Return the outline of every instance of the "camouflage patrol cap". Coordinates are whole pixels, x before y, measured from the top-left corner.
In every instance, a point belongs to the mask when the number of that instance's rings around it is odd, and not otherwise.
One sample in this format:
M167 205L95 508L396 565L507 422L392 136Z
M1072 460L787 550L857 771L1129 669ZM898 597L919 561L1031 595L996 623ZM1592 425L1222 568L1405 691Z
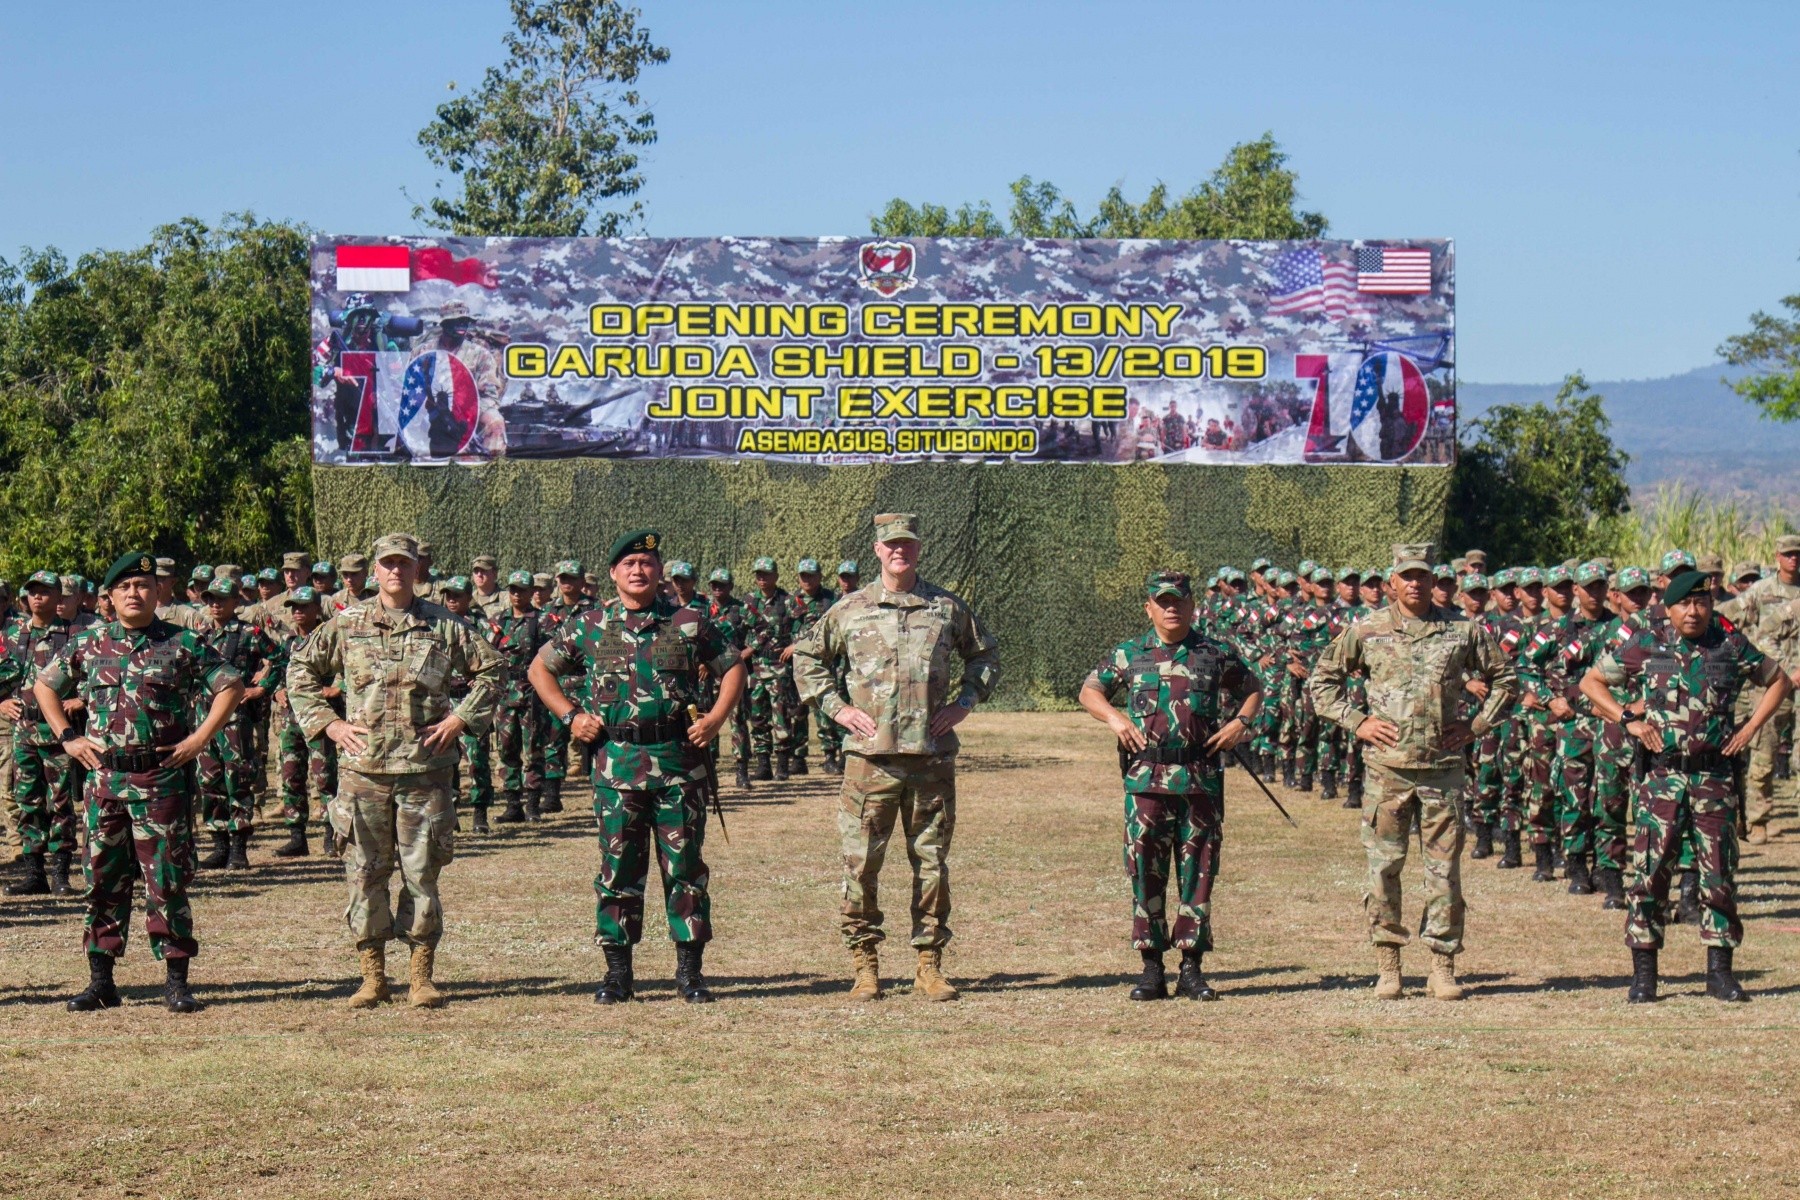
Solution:
M1588 561L1597 563L1610 574L1614 569L1614 561L1608 556L1597 556Z
M60 577L56 572L47 570L38 570L28 576L22 587L28 589L34 586L41 586L59 590L61 585Z
M1547 587L1557 587L1572 583L1572 575L1570 570L1562 564L1557 564L1543 570L1543 584Z
M1251 573L1265 572L1274 565L1270 560L1264 557L1258 557L1252 561L1250 569Z
M206 588L204 594L210 598L215 597L236 599L238 595L237 584L232 580L225 578L217 578Z
M379 562L385 558L396 556L406 558L416 563L425 551L420 542L411 534L399 532L383 535L374 542L370 556L373 561Z
M467 577L460 575L456 575L448 578L441 583L440 587L443 592L460 595L470 594L473 586Z
M1741 582L1748 578L1760 578L1762 573L1760 564L1753 562L1740 562L1734 566L1729 576L1731 582Z
M752 573L777 573L777 567L775 561L772 557L763 556L755 559L751 565Z
M68 596L79 595L84 591L85 580L81 576L74 574L60 576L59 585L62 595Z
M318 577L335 578L337 572L331 562L324 560L312 562L310 570L313 576Z
M634 553L647 553L656 554L660 559L662 542L660 534L656 530L645 529L627 533L616 538L609 549L607 560L609 567L615 566L625 557ZM580 573L579 564L576 564L576 574Z
M318 591L307 584L293 588L282 602L284 607L290 608L320 604L321 600Z
M1485 592L1491 590L1490 582L1487 576L1478 572L1470 572L1462 577L1461 584L1461 590L1466 593Z
M692 580L696 578L696 572L692 564L682 560L675 560L667 565L665 573L670 579L681 578Z
M1595 561L1590 561L1581 564L1570 576L1572 582L1578 586L1586 586L1598 582L1607 582L1609 572L1603 565Z
M265 582L276 583L281 581L281 573L276 569L272 567L265 567L257 572L256 579L260 582Z
M1777 538L1775 542L1775 551L1777 555L1788 554L1800 554L1800 535L1788 534Z
M285 552L282 557L281 566L282 570L297 570L306 571L310 569L311 563L308 555L303 551Z
M1621 592L1629 592L1639 589L1649 589L1651 585L1649 573L1645 569L1634 566L1628 566L1619 571L1612 579L1612 586Z
M340 557L337 564L339 571L344 573L357 572L366 572L369 568L369 561L366 555L359 553L349 553Z
M1516 586L1525 587L1543 585L1545 581L1543 572L1535 566L1517 568L1515 578Z
M524 570L516 570L508 574L505 583L508 588L531 588L536 586L531 572Z
M1297 576L1304 578L1309 578L1318 565L1315 561L1309 558L1301 560L1295 570Z
M498 561L494 555L482 554L474 557L471 563L472 569L482 569L493 571L498 571Z
M566 559L556 562L554 569L554 574L559 577L566 576L580 577L585 573L580 561L576 559Z
M889 542L905 540L918 540L919 518L915 513L883 513L874 515L873 522L876 542Z
M1276 586L1291 586L1297 582L1297 577L1294 572L1283 569L1276 574L1275 580Z
M446 325L455 322L471 322L475 320L466 302L454 299L447 302L439 309L438 318L440 325Z
M818 574L822 573L819 562L812 558L802 558L797 564L796 570L799 575Z
M1318 566L1311 572L1310 579L1315 584L1335 583L1335 575L1329 567Z
M1457 577L1458 573L1451 563L1438 563L1431 568L1434 580L1453 580Z
M1725 567L1723 557L1717 553L1707 553L1698 556L1696 567L1702 574L1723 574Z
M1192 597L1192 588L1189 576L1182 572L1171 570L1158 570L1149 576L1145 585L1147 597L1153 599L1164 596Z
M1246 578L1245 574L1234 567L1227 566L1221 569L1221 578L1228 581L1235 582L1244 582Z
M1337 573L1337 578L1340 582L1355 579L1360 579L1363 573L1360 569L1353 567L1341 568Z
M1402 571L1416 569L1430 572L1432 568L1433 546L1429 543L1414 543L1410 544L1393 544L1392 549L1392 571Z
M1663 555L1659 563L1658 573L1671 577L1685 569L1691 571L1696 569L1696 560L1692 554L1682 549L1673 549Z
M1517 581L1517 568L1509 567L1494 573L1490 579L1491 587L1496 588L1513 587Z
M153 556L144 551L132 551L120 556L111 565L103 578L102 587L108 591L122 579L134 576L145 576L154 578L155 564Z
M1460 556L1452 559L1449 565L1454 573L1459 575L1465 573L1468 569L1468 563L1466 558Z
M155 575L160 578L165 577L173 577L175 565L173 558L159 557L155 559Z
M599 582L599 577L594 571L588 571L583 574L583 580L587 585L594 586L598 586Z
M218 564L213 569L213 578L229 578L235 580L243 574L243 568L239 565L234 563Z
M423 540L417 540L417 547L419 555L423 557L431 557L433 550L433 543Z
M708 577L708 583L723 583L730 584L734 582L732 572L727 568L721 567L713 570Z
M240 589L254 590L257 582L255 574L245 573L237 582Z
M549 573L539 572L532 575L533 586L540 588L549 589L555 587L555 577Z
M1470 567L1484 570L1487 564L1487 556L1484 550L1476 549L1471 549L1464 552L1462 557L1466 565Z
M209 582L213 577L213 569L211 565L201 564L193 568L189 577L189 583L202 583Z
M845 576L860 577L860 568L857 560L842 560L837 566L835 573L840 577Z

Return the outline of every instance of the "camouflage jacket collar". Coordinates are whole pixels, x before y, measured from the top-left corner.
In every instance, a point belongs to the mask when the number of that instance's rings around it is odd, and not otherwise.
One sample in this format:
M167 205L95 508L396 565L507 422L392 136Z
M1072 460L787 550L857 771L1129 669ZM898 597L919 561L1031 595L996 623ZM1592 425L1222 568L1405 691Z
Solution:
M395 632L402 632L408 629L429 627L429 622L422 610L425 602L416 595L405 609L391 609L377 600L365 605L356 605L344 610L342 615L348 616L352 613L360 613L366 623Z
M622 599L616 597L605 606L606 620L610 623L618 623L634 633L654 624L665 623L686 606L676 605L658 594L647 607L640 609L628 609Z
M915 578L913 590L903 592L891 590L879 579L863 590L876 605L904 608L924 607L930 602L927 594L933 587L920 578Z
M126 626L118 619L105 623L103 636L135 646L140 646L153 639L160 640L174 634L181 632L181 628L157 617L146 625L135 629Z
M1378 611L1370 620L1370 633L1388 632L1397 633L1411 640L1429 636L1437 632L1444 626L1463 619L1460 614L1450 609L1431 606L1423 616L1416 618L1409 617L1400 607L1391 605Z

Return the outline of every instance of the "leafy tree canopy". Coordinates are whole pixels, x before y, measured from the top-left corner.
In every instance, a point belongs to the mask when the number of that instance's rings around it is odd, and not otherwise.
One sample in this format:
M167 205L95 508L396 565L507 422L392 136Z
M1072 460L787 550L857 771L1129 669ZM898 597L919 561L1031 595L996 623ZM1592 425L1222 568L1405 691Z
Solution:
M1731 365L1751 367L1755 373L1730 383L1734 390L1760 408L1764 417L1781 422L1800 420L1800 293L1783 298L1782 304L1791 315L1785 318L1759 311L1752 315L1750 330L1725 340L1718 351Z

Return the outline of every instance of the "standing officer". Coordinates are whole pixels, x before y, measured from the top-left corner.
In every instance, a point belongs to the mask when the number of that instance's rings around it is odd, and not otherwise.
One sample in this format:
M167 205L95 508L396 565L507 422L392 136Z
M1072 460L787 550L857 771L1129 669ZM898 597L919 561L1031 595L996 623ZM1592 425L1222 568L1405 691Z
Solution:
M537 714L545 729L544 748L542 813L551 814L563 811L561 796L568 769L570 742L569 731L548 718L532 691L521 676L520 686L532 710ZM555 597L542 609L544 640L548 641L562 625L593 608L594 604L585 593L585 573L579 559L560 560L555 567ZM523 659L522 668L529 665L531 657Z
M38 704L32 684L54 660L74 635L70 623L59 616L60 578L52 571L37 571L24 584L28 616L8 629L8 651L18 664L19 688L13 748L22 847L27 865L24 879L3 889L8 895L71 894L69 875L76 842L75 813L76 782L74 764ZM81 700L67 706L70 713L80 713Z
M1423 847L1428 897L1421 921L1422 937L1434 954L1427 990L1441 1001L1462 999L1453 959L1462 943L1464 905L1459 882L1463 827L1464 746L1485 732L1515 695L1514 669L1492 637L1480 626L1430 602L1433 579L1430 544L1395 545L1389 606L1354 624L1322 654L1309 681L1319 716L1335 721L1364 742L1367 777L1361 837L1368 856L1369 882L1364 903L1380 966L1377 997L1397 1000L1403 993L1400 951L1410 937L1402 918L1400 878L1416 818ZM1457 711L1467 675L1485 679L1489 691L1473 722L1461 723ZM1361 667L1368 672L1366 708L1351 700L1346 676Z
M155 560L147 553L133 552L116 559L102 579L117 616L67 645L37 678L33 693L46 723L69 754L91 772L86 808L88 888L84 938L90 973L90 985L67 1003L70 1011L90 1011L122 1003L113 981L114 960L125 952L136 878L141 872L146 886L146 926L154 956L166 962L165 1007L171 1012L195 1012L200 1006L189 991L188 962L198 951L186 890L194 868L190 818L194 784L186 768L231 718L244 690L238 676L197 634L156 618ZM69 723L64 701L79 692L89 718L83 734ZM196 697L210 695L204 718L195 727Z
M708 578L711 600L705 610L713 622L720 627L738 654L740 661L748 660L752 652L748 642L750 620L744 602L734 595L734 578L729 568L713 569ZM736 787L750 789L750 738L748 720L748 701L734 706L731 717Z
M1771 654L1775 647L1772 624L1779 621L1782 609L1800 597L1800 535L1784 535L1776 540L1776 572L1746 587L1733 602L1739 627L1759 649ZM1751 746L1746 792L1746 821L1751 845L1767 843L1775 791L1775 764L1781 742L1794 730L1794 709L1791 701L1777 710L1773 718L1762 726ZM1785 663L1791 671L1800 663Z
M997 643L962 599L917 577L920 546L917 515L909 513L876 514L874 551L881 564L881 578L834 605L798 648L793 659L801 699L848 730L838 823L845 865L841 928L856 970L850 998L861 1001L881 998L877 945L884 939L877 896L878 877L897 819L901 824L913 869L912 944L919 952L914 992L936 1002L956 999L957 991L941 974L942 948L951 937L948 856L955 820L955 754L960 746L953 730L992 691L999 676ZM962 659L961 679L951 696L952 659Z
M1262 702L1260 683L1234 650L1193 630L1195 601L1188 576L1177 571L1158 571L1147 579L1145 608L1153 631L1120 644L1087 676L1078 696L1084 709L1111 728L1119 742L1125 794L1125 867L1133 892L1132 945L1141 953L1144 973L1129 998L1146 1001L1167 998L1163 954L1172 943L1183 954L1175 994L1194 1000L1218 999L1202 974L1202 956L1211 949L1210 900L1222 840L1223 780L1219 756L1229 753L1245 736ZM1178 914L1171 933L1165 912L1171 853L1176 867ZM1221 725L1222 693L1247 692L1237 712ZM1128 692L1128 712L1122 714L1111 702L1122 692Z
M472 597L472 607L491 620L497 620L510 608L507 593L499 586L498 561L493 555L481 554L473 558L470 578L473 586Z
M751 745L757 762L751 778L758 781L789 779L790 755L794 747L794 723L798 716L785 683L790 676L788 651L801 618L793 596L778 585L778 570L772 557L760 557L751 564L756 589L745 602L749 676L746 703Z
M274 703L283 821L289 831L289 840L273 852L278 858L301 857L309 853L306 832L313 795L327 804L337 789L337 746L324 736L307 739L294 721L285 686L276 687ZM284 680L288 661L325 619L318 595L308 584L291 588L281 602L289 614L291 632L282 641L274 663L273 679ZM321 689L321 696L341 714L342 689L334 685ZM330 854L334 848L328 843L325 849Z
M1638 1003L1654 1001L1668 892L1684 832L1691 830L1699 879L1701 940L1707 947L1708 995L1736 1003L1749 999L1733 975L1733 951L1743 938L1733 881L1738 854L1731 759L1744 751L1794 690L1789 677L1741 633L1716 618L1706 574L1691 569L1676 573L1662 593L1667 628L1646 624L1609 649L1583 679L1580 688L1602 719L1618 723L1643 746L1633 808L1636 826L1632 878L1627 897L1626 943L1632 952L1633 978L1627 1000ZM1738 691L1751 682L1766 689L1746 723L1738 726L1733 715ZM1631 700L1622 705L1610 689L1623 689Z
M443 921L437 876L454 855L455 813L451 786L462 733L485 734L492 714L502 668L498 657L469 624L441 607L414 597L418 544L410 534L387 534L373 544L377 597L346 609L318 629L291 657L285 681L296 719L306 737L328 736L338 747L340 784L328 814L343 847L349 891L346 919L361 958L363 984L348 1002L352 1008L372 1007L389 998L384 962L387 942L397 936L412 944L410 1004L437 1008L444 1000L431 975ZM322 693L341 674L345 684L345 716L340 717ZM448 694L455 673L469 680L469 694L453 707ZM403 884L397 905L390 905L389 883L397 860Z
M207 612L195 629L246 685L241 702L217 737L200 754L197 761L198 788L203 818L214 842L212 852L197 864L203 869L249 869L247 851L254 824L252 706L264 696L270 664L277 650L262 630L237 618L238 594L231 580L219 577L206 588Z
M541 821L548 723L526 675L539 650L549 639L549 627L545 616L533 607L534 582L531 573L520 569L507 576L509 611L495 623L492 644L503 660L503 683L495 714L495 732L503 773L503 791L506 807L494 822L504 824Z
M459 805L466 785L468 801L472 810L471 832L485 834L491 832L487 815L493 799L492 770L489 737L464 733L459 740L462 758L455 787ZM453 576L441 582L439 591L445 607L454 614L468 621L491 646L499 640L499 626L476 607L472 583L466 576ZM449 693L452 701L459 702L468 694L468 680L453 673ZM496 709L496 723L501 711Z
M711 938L709 875L702 855L711 768L708 747L741 695L745 669L727 638L695 608L679 605L659 594L662 578L661 539L653 529L621 535L607 556L618 598L564 622L530 666L530 680L542 702L574 739L598 746L592 769L602 862L596 880L596 938L606 957L607 972L594 998L600 1004L622 1003L633 997L632 947L641 939L645 888L653 840L664 886L667 927L677 950L676 987L687 1003L712 1001L702 972L704 947ZM697 718L703 666L719 680L719 698ZM587 708L566 697L559 677L575 673L584 678Z
M797 565L799 591L793 595L797 618L792 635L794 641L781 651L783 702L792 714L792 752L789 767L791 775L808 775L807 758L811 720L807 709L799 703L792 672L791 659L794 646L839 598L837 594L822 586L821 566L816 559L804 558ZM836 767L842 741L841 727L829 720L819 720L819 736L823 772L827 774L842 773Z

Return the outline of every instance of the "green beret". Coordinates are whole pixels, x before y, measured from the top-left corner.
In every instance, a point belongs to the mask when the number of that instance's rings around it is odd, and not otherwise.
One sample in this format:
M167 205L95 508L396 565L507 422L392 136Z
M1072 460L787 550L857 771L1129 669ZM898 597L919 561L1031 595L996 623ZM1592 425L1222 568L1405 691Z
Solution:
M140 575L154 578L156 567L154 555L141 551L133 551L122 555L113 562L103 578L102 588L110 589L122 579Z
M1691 593L1705 588L1708 579L1707 575L1696 570L1687 570L1679 573L1672 578L1663 593L1663 604L1672 605L1688 597Z
M643 552L655 554L660 558L662 538L656 530L639 530L622 535L613 542L608 553L608 566L615 566L625 557L631 554Z

